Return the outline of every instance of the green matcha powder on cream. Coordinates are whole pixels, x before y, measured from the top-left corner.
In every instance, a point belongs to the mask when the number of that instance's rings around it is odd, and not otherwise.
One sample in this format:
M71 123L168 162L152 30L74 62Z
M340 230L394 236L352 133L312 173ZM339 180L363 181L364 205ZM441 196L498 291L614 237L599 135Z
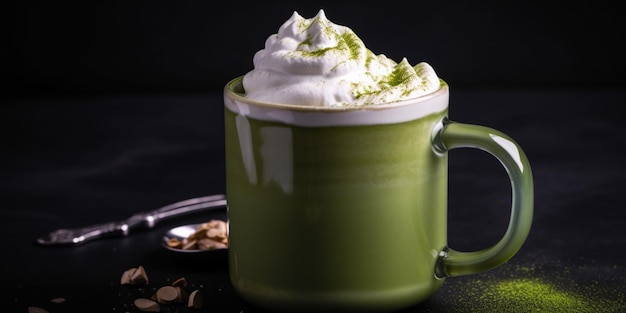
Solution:
M420 66L412 67L405 57L393 69L389 75L380 77L372 77L373 80L379 83L375 86L364 86L359 82L351 83L353 93L357 99L367 96L379 94L386 92L393 88L400 88L401 97L407 97L417 88L410 88L410 81L415 79L420 80L419 76ZM377 60L377 56L373 52L366 48L361 48L365 46L362 41L354 32L350 31L342 33L338 33L332 26L324 25L323 30L327 36L336 38L337 46L324 48L316 50L297 50L300 57L320 57L331 51L335 51L340 53L344 51L350 54L349 60L358 61L361 55L360 50L364 49L366 56L365 65L368 69L372 63ZM304 29L303 33L316 23L325 24L320 21L320 16L316 16L309 24L305 19L300 25L300 29ZM300 43L299 47L305 46L309 48L312 44L311 38L307 36L307 39ZM368 72L370 76L374 75Z

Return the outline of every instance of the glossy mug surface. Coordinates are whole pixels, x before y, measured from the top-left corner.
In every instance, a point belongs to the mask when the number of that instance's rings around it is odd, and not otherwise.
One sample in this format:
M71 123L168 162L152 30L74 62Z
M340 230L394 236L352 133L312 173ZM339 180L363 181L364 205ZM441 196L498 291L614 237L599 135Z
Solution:
M240 77L226 84L225 93L226 172L229 227L229 271L234 288L245 300L260 307L276 311L381 312L396 310L413 305L431 296L444 282L445 278L487 270L503 263L515 253L527 235L532 214L532 181L525 156L512 140L499 132L471 125L469 129L457 129L447 120L448 104L448 86L443 82L437 92L420 98L367 108L325 108L270 104L246 99ZM504 160L505 167L527 167L520 171L520 186L513 186L514 191L523 196L523 203L512 208L522 216L511 223L508 233L496 247L477 252L483 257L475 258L469 254L447 248L447 149L466 145L466 139L474 136L489 138L494 133L505 140L508 148L481 147L496 142L491 138L477 145ZM518 151L511 158L510 143Z

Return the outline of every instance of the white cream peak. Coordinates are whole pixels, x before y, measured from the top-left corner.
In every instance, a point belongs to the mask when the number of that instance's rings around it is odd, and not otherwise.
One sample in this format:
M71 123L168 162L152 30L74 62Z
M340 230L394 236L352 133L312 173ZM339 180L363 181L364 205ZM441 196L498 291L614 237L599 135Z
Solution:
M383 54L376 55L367 48L359 37L348 27L335 24L326 18L324 10L320 10L316 16L307 20L296 12L280 27L277 33L269 36L265 43L265 47L254 55L254 68L243 77L243 86L247 97L255 100L274 103L313 106L357 106L383 104L414 98L439 90L440 81L432 67L424 61L412 67L406 58L397 63Z

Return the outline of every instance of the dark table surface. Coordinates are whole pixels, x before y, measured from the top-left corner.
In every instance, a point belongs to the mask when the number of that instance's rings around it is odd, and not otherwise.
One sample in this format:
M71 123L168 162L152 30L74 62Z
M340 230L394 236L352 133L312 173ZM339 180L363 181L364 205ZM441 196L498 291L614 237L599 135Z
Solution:
M156 289L182 276L205 296L205 306L197 311L180 306L163 307L163 312L263 312L240 300L229 283L226 253L181 256L161 248L161 237L169 227L188 222L204 221L225 212L202 213L161 223L153 230L139 231L128 237L103 239L77 247L41 247L34 242L37 237L58 228L76 227L115 220L177 201L200 196L224 193L223 117L222 94L218 91L203 94L88 96L5 99L0 113L3 144L0 166L0 224L6 246L2 254L3 312L27 312L30 305L54 312L137 312L132 300L153 295ZM503 90L458 90L451 88L451 120L485 125L501 130L515 139L524 149L532 165L535 182L535 212L532 230L524 246L508 263L490 272L448 279L440 291L429 300L402 312L626 312L626 206L626 175L622 150L625 135L622 114L626 99L626 92L619 90L514 89ZM510 186L505 172L494 158L478 150L453 150L450 156L449 246L458 250L477 250L496 243L507 227L510 204ZM142 265L151 279L146 287L119 285L123 271ZM51 301L63 297L61 304Z

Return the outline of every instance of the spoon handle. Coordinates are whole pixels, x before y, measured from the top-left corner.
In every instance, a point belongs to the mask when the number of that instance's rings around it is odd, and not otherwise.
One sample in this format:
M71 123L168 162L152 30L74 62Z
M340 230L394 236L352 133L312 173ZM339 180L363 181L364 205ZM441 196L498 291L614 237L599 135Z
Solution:
M153 228L159 221L170 218L214 208L220 208L226 206L226 199L225 195L219 194L208 196L194 198L173 203L157 209L132 215L128 218L121 221L104 223L90 226L73 229L60 229L56 230L36 239L36 242L41 245L78 245L97 238L116 235L121 236L127 236L131 230L142 226L148 228Z

